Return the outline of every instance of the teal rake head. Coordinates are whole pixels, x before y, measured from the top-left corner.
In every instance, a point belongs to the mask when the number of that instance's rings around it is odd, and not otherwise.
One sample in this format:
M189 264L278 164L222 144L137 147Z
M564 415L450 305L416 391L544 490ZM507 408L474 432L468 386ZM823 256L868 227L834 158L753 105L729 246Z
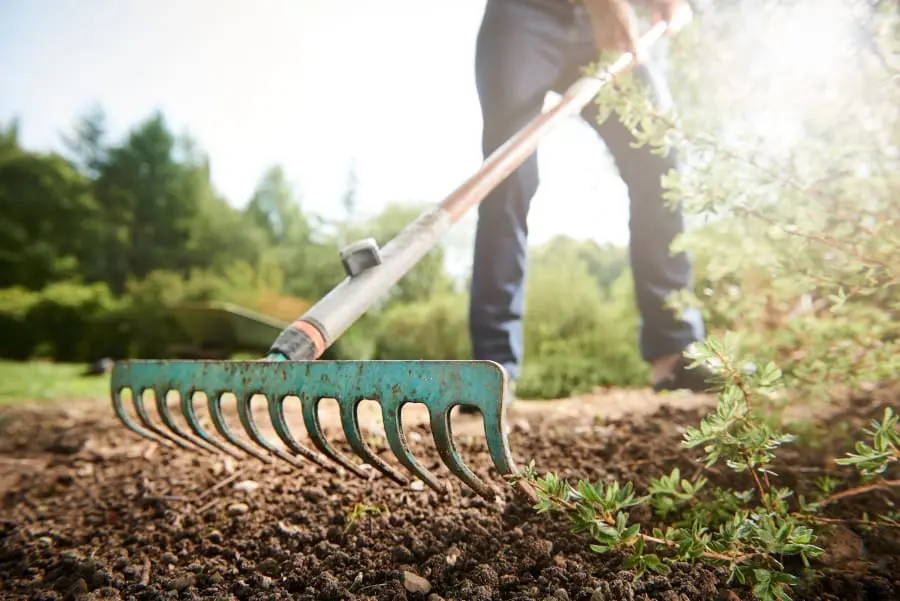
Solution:
M163 445L236 456L239 450L268 462L275 457L297 466L309 461L333 473L341 467L359 476L369 477L359 466L337 452L326 439L319 422L318 406L321 399L337 399L343 431L350 448L364 461L398 483L405 484L408 479L372 452L362 437L356 409L362 400L375 400L380 404L387 442L401 464L438 493L444 490L435 475L417 463L407 444L401 421L401 409L407 403L420 403L427 407L434 440L443 463L459 478L480 495L490 498L496 494L464 464L454 443L450 423L450 409L460 404L476 407L483 415L488 449L494 465L501 476L515 473L506 440L502 407L507 384L505 371L493 362L415 361L136 361L116 364L112 376L113 410L129 429ZM285 418L284 400L293 395L301 401L304 426L316 450L301 445L293 435ZM250 400L256 395L266 396L269 419L278 437L289 453L263 437L250 409ZM259 448L254 448L229 430L222 412L222 395L232 393L237 400L237 412L244 432ZM195 392L205 392L215 432L206 431L198 421L193 402ZM168 391L177 391L180 397L179 411L190 430L178 424L167 402ZM153 391L159 420L152 420L142 397L147 390ZM125 412L121 392L130 390L139 424Z

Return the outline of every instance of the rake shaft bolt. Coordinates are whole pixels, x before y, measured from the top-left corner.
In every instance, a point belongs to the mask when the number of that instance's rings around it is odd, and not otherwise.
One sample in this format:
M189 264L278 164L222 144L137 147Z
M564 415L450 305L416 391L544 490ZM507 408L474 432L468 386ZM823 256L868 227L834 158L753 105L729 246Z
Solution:
M341 249L340 253L345 272L350 277L354 277L365 271L382 263L382 257L377 242L372 238L367 238L350 244Z

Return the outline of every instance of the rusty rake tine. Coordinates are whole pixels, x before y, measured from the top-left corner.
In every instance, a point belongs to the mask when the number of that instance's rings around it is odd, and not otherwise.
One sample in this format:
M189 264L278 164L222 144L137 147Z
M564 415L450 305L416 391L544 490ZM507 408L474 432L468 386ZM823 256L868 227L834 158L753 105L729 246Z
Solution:
M340 402L340 411L342 424L345 436L352 449L365 461L377 469L386 476L403 485L407 484L408 480L399 472L386 463L371 451L367 444L363 441L358 422L358 406L362 399L356 398L351 402Z
M177 437L173 434L166 432L154 424L150 419L143 402L143 393L147 390L153 390L155 397L157 392L150 388L140 390L140 394L134 396L134 403L136 412L139 418L145 427L160 436L170 441L183 449L196 452L197 448Z
M493 499L497 494L482 481L463 463L453 439L450 424L450 408L431 413L431 420L433 436L436 443L438 451L443 461L452 472L478 494L489 500Z
M316 448L326 456L361 478L369 479L369 475L363 470L343 455L334 450L325 437L320 425L318 414L318 406L320 399L302 395L301 399L304 423L310 438Z
M166 438L160 436L136 424L125 411L121 396L121 390L115 390L112 395L112 402L114 411L121 422L130 430L141 436L165 447L170 448L174 445ZM133 389L131 397L135 398Z
M177 436L208 453L214 454L218 454L217 449L196 438L186 431L175 422L174 416L168 405L166 396L167 392L163 389L153 388L156 401L156 408L164 424ZM179 396L182 396L182 391L178 390Z
M248 454L268 464L272 464L272 459L234 436L224 419L221 408L221 398L224 392L216 392L215 394L208 397L208 409L217 432L230 443L239 448Z
M402 405L393 404L389 405L383 404L382 409L385 432L390 447L398 460L402 464L432 489L439 493L445 492L436 477L428 470L420 466L410 452L403 430L401 413Z
M269 413L272 424L277 434L283 443L293 452L315 463L324 469L332 473L338 473L340 468L327 461L325 457L316 453L302 445L294 438L287 425L284 410L284 398L280 400L276 399L269 399Z
M251 440L274 456L297 468L302 468L303 464L296 459L275 446L265 439L260 432L252 415L251 400L256 393L247 393L238 398L237 406L239 418L245 431Z
M243 459L241 455L210 435L199 423L193 403L193 395L195 391L191 390L189 395L185 395L181 397L181 412L184 416L189 426L196 436L215 448L219 451L236 459Z

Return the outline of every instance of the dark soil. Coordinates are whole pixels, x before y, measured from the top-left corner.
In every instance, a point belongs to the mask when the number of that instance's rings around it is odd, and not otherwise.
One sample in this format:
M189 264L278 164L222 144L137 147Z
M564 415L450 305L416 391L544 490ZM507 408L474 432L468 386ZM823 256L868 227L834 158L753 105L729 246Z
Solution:
M453 486L449 498L377 477L368 480L330 474L317 467L294 468L284 463L264 464L254 459L236 462L157 447L122 428L106 403L80 403L59 407L5 409L0 414L0 597L7 599L133 599L143 601L170 599L441 600L702 601L752 599L746 588L726 589L724 569L702 565L677 565L671 575L633 578L618 555L591 553L586 539L569 534L564 518L535 514L524 501L506 488L505 504L489 503L460 486L438 462L427 425L412 418L406 433L416 456ZM697 424L709 400L674 399L663 405L644 392L619 391L551 404L522 404L509 443L520 465L534 457L540 470L553 470L568 478L628 479L642 492L649 479L677 465L692 474L697 464L677 447L683 425ZM826 547L822 577L806 580L793 593L795 600L900 600L900 536L892 530L871 532L850 523L825 531L818 543ZM850 448L848 439L826 444L819 438L814 449L784 452L778 482L792 486L827 473L836 478L852 478L852 472L833 467L832 459ZM473 418L456 417L456 435L466 461L481 477L503 486L492 469ZM852 518L892 510L898 491L882 490L853 498L825 515ZM830 419L859 428L881 414L886 395L877 395ZM356 503L389 509L379 514L366 514L348 526L347 517ZM340 438L331 421L330 439L338 445ZM397 465L387 449L379 455ZM639 509L634 518L651 519Z

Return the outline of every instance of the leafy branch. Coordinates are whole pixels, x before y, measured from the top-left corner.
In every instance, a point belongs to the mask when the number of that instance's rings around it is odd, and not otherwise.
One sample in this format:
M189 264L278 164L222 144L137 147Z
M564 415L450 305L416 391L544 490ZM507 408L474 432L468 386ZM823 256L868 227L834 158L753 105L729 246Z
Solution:
M862 441L857 442L854 453L848 453L847 457L836 461L840 465L857 467L863 476L870 477L879 475L884 473L889 465L900 460L900 428L897 424L900 420L890 407L885 407L882 422L873 420L870 427L863 432L872 438L872 442ZM896 487L900 481L891 484ZM842 498L839 493L833 497Z
M746 67L764 76L760 82L741 69L734 38L719 41L716 34L697 34L695 52L674 67L690 80L716 81L714 90L680 88L695 98L686 115L676 115L670 103L660 103L631 73L617 77L597 95L598 121L616 116L634 136L635 143L662 157L676 151L687 165L664 176L665 198L688 214L705 218L705 226L682 236L671 250L693 252L698 284L673 302L703 310L710 331L728 331L722 344L712 337L687 352L694 365L705 363L715 371L718 396L715 407L684 435L681 448L702 451L700 471L688 479L677 468L653 480L641 497L630 483L567 483L551 473L539 477L531 466L526 474L539 495L538 512L563 512L577 532L590 534L595 552L622 552L639 576L648 570L665 573L673 560L698 560L729 565L731 580L750 585L757 599L786 601L797 577L782 563L790 556L807 565L824 551L815 544L819 529L839 524L898 528L897 514L842 520L822 514L824 509L862 495L894 490L900 483L888 473L900 458L898 420L890 408L865 431L866 438L836 464L857 470L861 483L839 491L837 481L822 477L810 498L779 484L773 463L779 450L796 439L760 414L775 401L833 398L853 388L895 379L900 367L900 308L897 292L900 218L896 106L900 102L895 69L884 60L896 46L900 9L894 2L860 6L856 29L866 29L869 42L836 60L853 68L819 70L820 85L797 87L786 69L779 78L751 61ZM772 10L760 11L756 3L730 25L740 25L747 48L755 49L789 7L763 0ZM798 133L785 140L765 113L783 114ZM739 346L752 348L762 367L754 371L735 359ZM630 523L630 512L644 503L653 511L654 524ZM734 491L711 483L725 467L741 484ZM714 50L717 40L729 48L729 61ZM754 93L739 99L741 88Z
M857 495L897 486L900 482L892 480L873 481L841 492L833 492L836 482L826 478L819 481L820 500L808 502L802 495L792 502L795 492L772 484L775 451L794 437L777 431L751 410L756 401L771 398L781 383L781 373L772 363L753 373L735 359L731 346L710 338L689 352L694 365L704 361L714 368L722 386L715 408L703 418L698 426L686 429L681 446L686 449L702 446L704 470L722 462L735 474L748 473L752 487L747 490L729 490L712 486L702 471L692 479L684 478L678 468L651 481L645 495L637 495L632 483L579 481L574 486L553 473L537 474L533 461L515 478L530 481L539 501L533 508L539 513L560 512L568 517L573 533L590 535L592 550L599 553L618 552L625 555L625 565L640 577L648 571L669 574L671 561L703 561L729 567L729 583L748 584L760 601L788 601L790 588L799 581L785 566L784 557L798 557L806 568L825 551L816 544L816 527L848 522L817 515L823 507ZM888 408L881 422L874 422L865 432L873 441L856 443L856 451L836 463L856 466L865 479L885 473L888 464L900 460L900 432L895 414ZM659 522L647 531L641 523L630 523L630 511L644 503L650 507ZM859 525L897 527L896 519L885 517L879 521L855 520Z

